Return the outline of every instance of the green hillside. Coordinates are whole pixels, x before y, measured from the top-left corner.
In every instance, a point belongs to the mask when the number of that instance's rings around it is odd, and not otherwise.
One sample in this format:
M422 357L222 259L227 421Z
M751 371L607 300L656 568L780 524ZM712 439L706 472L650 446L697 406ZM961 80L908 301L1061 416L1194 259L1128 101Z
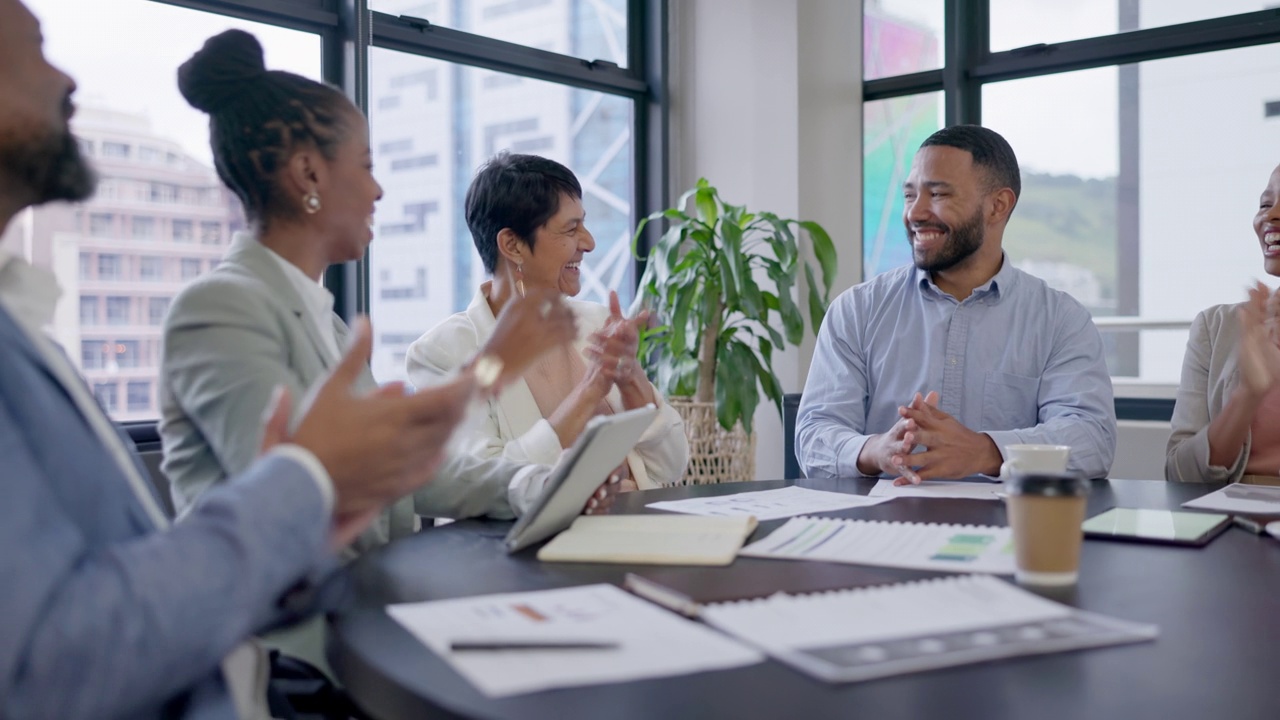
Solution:
M1003 246L1015 262L1025 259L1050 260L1070 263L1092 270L1101 281L1103 297L1113 301L1116 294L1117 196L1115 177L1096 180L1067 175L1052 175L1023 172L1022 195L1006 229Z

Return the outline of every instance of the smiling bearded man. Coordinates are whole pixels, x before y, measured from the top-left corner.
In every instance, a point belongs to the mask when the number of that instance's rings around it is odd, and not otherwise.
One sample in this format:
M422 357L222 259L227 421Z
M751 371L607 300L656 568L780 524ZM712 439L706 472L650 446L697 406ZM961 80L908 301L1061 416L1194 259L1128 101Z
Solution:
M801 467L809 477L895 476L900 483L998 473L1008 444L1043 443L1071 446L1068 471L1086 477L1105 477L1115 454L1116 426L1112 390L1100 336L1087 310L1074 299L1014 267L1002 248L1003 233L1022 189L1015 152L998 133L978 126L962 125L939 130L920 146L904 186L904 221L914 261L846 291L833 302L820 331L797 419L796 448Z

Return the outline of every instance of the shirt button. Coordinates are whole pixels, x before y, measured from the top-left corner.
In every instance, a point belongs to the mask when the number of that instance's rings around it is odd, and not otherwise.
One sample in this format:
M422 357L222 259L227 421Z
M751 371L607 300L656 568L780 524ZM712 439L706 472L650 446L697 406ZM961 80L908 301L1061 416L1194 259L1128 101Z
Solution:
M949 356L949 363L953 366L957 364L957 360L955 356L951 356L950 358Z

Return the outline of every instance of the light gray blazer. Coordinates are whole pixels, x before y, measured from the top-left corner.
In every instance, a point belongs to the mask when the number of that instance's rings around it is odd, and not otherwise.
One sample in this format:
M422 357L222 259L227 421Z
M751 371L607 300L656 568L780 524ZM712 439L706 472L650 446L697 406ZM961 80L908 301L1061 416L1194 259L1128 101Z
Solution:
M282 384L290 390L296 416L308 389L324 378L330 369L318 331L307 319L304 302L268 250L247 235L239 235L220 266L186 287L175 299L165 322L160 394L162 418L160 428L164 451L163 471L170 480L175 508L182 514L211 486L248 468L259 453L263 413L274 388ZM413 532L415 514L457 518L483 515L512 518L507 488L521 473L534 474L546 468L534 468L532 473L512 463L454 454L444 463L435 480L412 496L395 503L353 546L359 552ZM337 315L331 316L339 346L344 348L349 330ZM377 386L367 368L352 390L367 393Z
M1209 465L1208 427L1225 406L1238 381L1237 353L1240 340L1240 327L1236 313L1239 304L1226 304L1208 308L1197 315L1191 328L1172 420L1172 434L1167 447L1166 478L1171 481L1196 482L1238 482L1243 475L1251 447L1251 438L1247 436L1240 454L1230 468Z

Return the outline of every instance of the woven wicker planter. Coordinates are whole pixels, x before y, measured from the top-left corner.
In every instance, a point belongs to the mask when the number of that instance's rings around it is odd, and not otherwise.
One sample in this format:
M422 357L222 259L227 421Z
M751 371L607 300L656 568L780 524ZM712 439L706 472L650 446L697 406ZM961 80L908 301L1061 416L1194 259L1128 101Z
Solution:
M677 485L709 484L755 480L755 433L747 434L739 423L730 431L725 431L718 423L714 402L698 402L688 397L671 397L666 400L682 417L690 452L689 463L684 477Z

